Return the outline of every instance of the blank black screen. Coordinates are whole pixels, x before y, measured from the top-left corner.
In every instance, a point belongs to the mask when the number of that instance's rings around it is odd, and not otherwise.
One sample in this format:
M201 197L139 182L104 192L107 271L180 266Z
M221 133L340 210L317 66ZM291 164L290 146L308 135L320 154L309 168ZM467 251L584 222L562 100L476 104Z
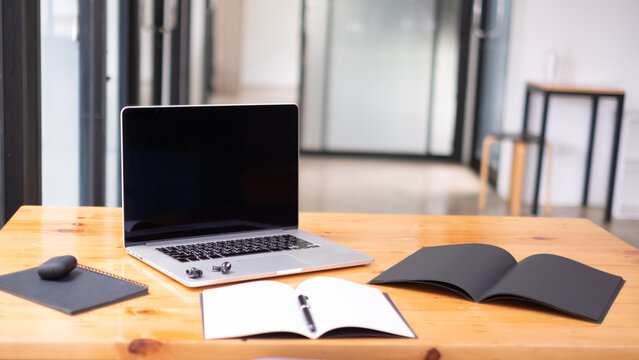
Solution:
M126 242L142 241L228 232L298 226L298 110L296 105L268 105L244 105L165 107L141 107L125 108L122 112L122 156L124 231Z

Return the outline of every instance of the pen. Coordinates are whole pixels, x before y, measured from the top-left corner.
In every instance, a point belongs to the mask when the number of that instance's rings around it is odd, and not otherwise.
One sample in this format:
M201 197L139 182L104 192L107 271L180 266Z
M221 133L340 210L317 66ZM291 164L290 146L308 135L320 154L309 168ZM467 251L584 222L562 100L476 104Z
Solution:
M307 302L308 298L304 295L299 295L298 298L303 313L308 324L308 326L311 332L315 332L316 328L312 317L310 311L310 307Z

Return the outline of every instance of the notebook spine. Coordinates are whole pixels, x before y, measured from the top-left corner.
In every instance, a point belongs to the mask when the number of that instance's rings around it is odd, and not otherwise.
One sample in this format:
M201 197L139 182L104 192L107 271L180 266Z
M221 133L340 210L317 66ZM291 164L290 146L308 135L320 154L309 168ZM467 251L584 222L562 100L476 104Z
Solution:
M137 285L148 289L148 285L129 279L110 273L94 268L85 265L79 264L78 263L77 267L89 271L121 280L123 280Z

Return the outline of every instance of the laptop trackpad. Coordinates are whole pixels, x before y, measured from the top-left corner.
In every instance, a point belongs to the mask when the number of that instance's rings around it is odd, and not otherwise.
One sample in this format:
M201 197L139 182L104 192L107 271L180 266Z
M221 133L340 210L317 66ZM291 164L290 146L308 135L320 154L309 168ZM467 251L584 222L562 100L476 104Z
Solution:
M275 272L285 270L303 268L309 265L305 262L285 254L281 254L279 255L266 256L248 260L236 260L237 266L235 268L250 272L261 273Z

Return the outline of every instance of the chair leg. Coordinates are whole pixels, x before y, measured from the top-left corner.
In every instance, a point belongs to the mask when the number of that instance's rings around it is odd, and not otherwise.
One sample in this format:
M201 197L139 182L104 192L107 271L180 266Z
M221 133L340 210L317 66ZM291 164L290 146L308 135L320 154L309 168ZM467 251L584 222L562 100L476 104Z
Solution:
M523 185L523 174L525 165L526 145L525 141L515 141L514 144L511 174L510 197L509 195L510 212L511 216L521 216L521 197Z
M486 202L486 197L488 178L488 173L490 154L490 147L496 140L495 136L489 135L484 138L482 145L482 153L480 165L480 184L479 201L478 205L479 209L479 212L483 212L485 210Z

